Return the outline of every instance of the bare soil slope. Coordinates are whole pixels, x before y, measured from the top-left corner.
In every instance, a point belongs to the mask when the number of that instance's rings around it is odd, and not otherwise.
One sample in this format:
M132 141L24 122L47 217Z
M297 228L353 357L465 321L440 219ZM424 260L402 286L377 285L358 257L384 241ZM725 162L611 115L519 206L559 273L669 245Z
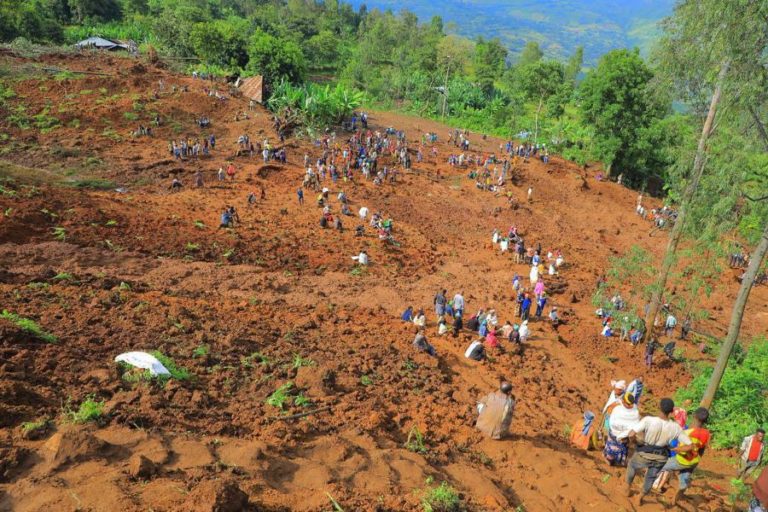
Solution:
M330 510L332 497L346 510L420 510L424 491L445 480L458 489L468 510L633 510L621 491L623 471L607 467L600 454L570 448L566 430L586 409L600 410L612 379L645 375L650 404L686 382L685 368L665 363L646 374L640 349L601 338L589 299L609 259L637 243L661 255L666 237L648 237L649 225L634 214L636 192L602 181L562 159L525 164L511 188L522 206L512 210L504 197L478 190L462 170L446 165L448 128L430 121L384 112L371 114L373 129L402 128L415 146L425 130L440 134L438 161L428 158L390 184L375 186L370 182L329 184L332 200L343 187L355 212L363 205L394 219L396 246L382 244L369 226L363 238L354 236L355 217L346 217L344 233L319 228L320 213L309 190L303 207L296 201L305 152L316 160L321 150L309 140L287 140L287 166L235 154L238 135L277 142L268 112L259 107L247 120L233 121L248 102L235 96L221 102L202 91L212 84L175 75L145 62L88 54L27 59L4 55L4 64L20 71L4 116L0 215L0 302L2 308L37 321L59 343L44 343L7 320L0 320L0 510ZM532 322L533 336L523 357L502 353L481 364L462 356L473 335L437 338L431 303L439 288L464 292L470 312L494 306L501 320L514 319L513 274L529 272L491 247L491 231L517 225L529 243L563 250L568 264L557 277L546 281L567 324L556 334L543 322ZM192 379L165 384L130 383L120 378L112 358L129 350L160 350L192 373ZM518 404L510 440L488 441L473 428L476 400L497 386L501 377L513 383ZM706 456L690 496L698 510L726 510L730 453ZM413 351L413 327L398 320L406 305L425 308L437 359ZM168 140L212 134L219 140L209 159L175 161L168 151ZM729 273L718 285L704 331L722 335L737 283ZM105 414L96 424L70 425L62 414L68 400L75 406L90 394L106 401ZM758 288L751 299L746 334L765 331L768 292ZM222 208L234 203L243 221L233 230L217 229ZM147 125L157 112L164 120L152 138L130 136L139 123ZM277 388L292 383L283 411L265 401ZM214 172L231 160L238 170L235 181L217 182ZM472 135L475 151L498 152L499 140ZM362 272L352 272L352 256L367 248L372 264ZM39 67L58 67L100 74L43 76ZM424 450L406 450L407 435L416 429L424 436ZM52 420L38 437L24 432L23 422ZM247 209L246 195L263 187L267 198ZM646 510L665 510L672 495L656 496ZM167 190L174 175L186 184L179 194ZM204 114L213 125L202 131L193 120ZM202 170L206 186L193 188L193 174ZM703 358L692 344L684 346L688 358ZM533 204L524 203L527 186L534 186ZM84 187L104 179L104 191ZM319 410L316 414L290 419L284 416Z

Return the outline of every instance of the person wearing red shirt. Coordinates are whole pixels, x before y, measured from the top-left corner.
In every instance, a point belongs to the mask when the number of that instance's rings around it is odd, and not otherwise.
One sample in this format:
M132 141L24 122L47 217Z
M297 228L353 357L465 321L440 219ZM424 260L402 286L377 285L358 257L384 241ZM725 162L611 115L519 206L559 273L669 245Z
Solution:
M765 447L764 440L765 432L761 427L752 435L745 437L742 442L740 450L741 457L739 469L738 478L742 480L749 475L760 465Z
M711 434L704 426L709 417L709 410L700 406L694 413L693 427L683 430L691 442L691 449L687 451L676 454L670 457L662 469L662 474L666 473L677 472L679 481L679 488L674 498L674 504L677 505L684 496L686 490L690 485L693 472L697 466L711 438Z

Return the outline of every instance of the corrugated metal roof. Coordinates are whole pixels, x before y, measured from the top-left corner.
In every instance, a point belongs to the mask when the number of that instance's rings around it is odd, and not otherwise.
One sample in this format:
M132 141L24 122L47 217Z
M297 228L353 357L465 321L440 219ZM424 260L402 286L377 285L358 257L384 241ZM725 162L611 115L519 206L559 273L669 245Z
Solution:
M263 97L263 77L259 75L243 79L239 88L243 94L245 96L259 103L262 103Z
M122 48L127 49L127 45L122 43L110 40L98 36L94 36L86 39L75 44L75 46L80 47L94 47L104 49Z

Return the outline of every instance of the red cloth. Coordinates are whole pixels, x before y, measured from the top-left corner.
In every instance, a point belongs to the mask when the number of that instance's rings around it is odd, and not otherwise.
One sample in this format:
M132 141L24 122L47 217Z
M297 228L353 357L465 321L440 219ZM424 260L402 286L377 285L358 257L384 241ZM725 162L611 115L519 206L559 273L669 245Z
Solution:
M679 424L681 428L685 428L687 421L687 413L684 409L676 407L673 410L673 417L675 422Z
M748 455L748 461L756 461L758 458L762 448L762 442L758 441L754 438L753 438L750 449Z

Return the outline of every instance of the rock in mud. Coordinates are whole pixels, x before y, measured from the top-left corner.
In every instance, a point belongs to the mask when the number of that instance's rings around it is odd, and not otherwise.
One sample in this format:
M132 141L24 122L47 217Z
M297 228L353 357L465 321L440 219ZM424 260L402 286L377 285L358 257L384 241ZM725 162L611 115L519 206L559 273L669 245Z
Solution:
M248 505L248 497L238 486L233 480L219 480L203 482L196 486L188 496L182 509L191 512L239 512L245 510Z

